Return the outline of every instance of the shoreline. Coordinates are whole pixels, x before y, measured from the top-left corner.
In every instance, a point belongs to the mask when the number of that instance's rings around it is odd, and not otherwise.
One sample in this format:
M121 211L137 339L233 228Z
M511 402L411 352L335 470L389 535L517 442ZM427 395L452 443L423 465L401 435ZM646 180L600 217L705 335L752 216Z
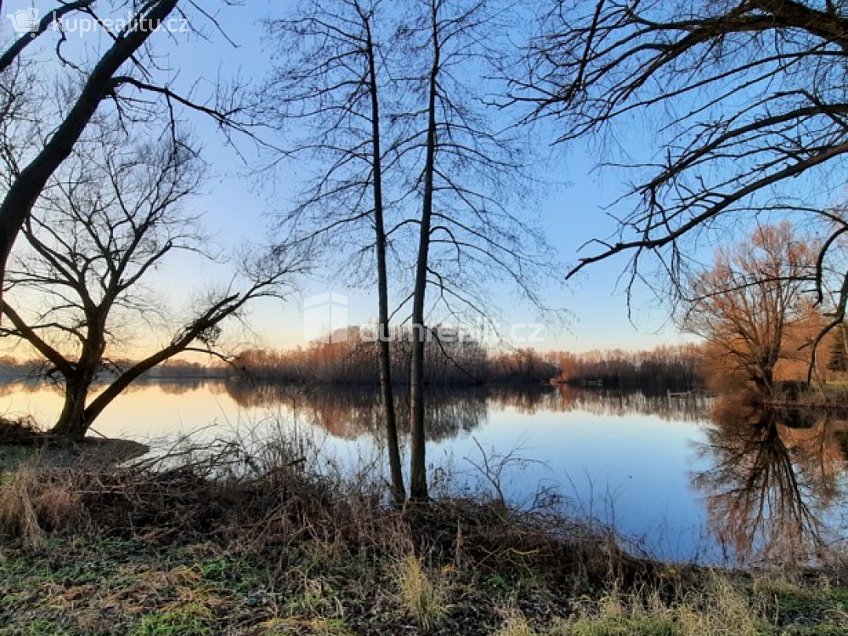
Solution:
M629 554L611 532L543 510L527 513L482 496L446 499L397 509L383 502L384 483L370 476L349 480L314 472L302 446L281 440L252 455L232 446L204 452L189 448L167 461L140 461L119 467L77 468L25 465L0 480L0 634L405 634L445 634L552 635L842 633L848 629L848 594L839 559L821 569L745 571L666 563Z

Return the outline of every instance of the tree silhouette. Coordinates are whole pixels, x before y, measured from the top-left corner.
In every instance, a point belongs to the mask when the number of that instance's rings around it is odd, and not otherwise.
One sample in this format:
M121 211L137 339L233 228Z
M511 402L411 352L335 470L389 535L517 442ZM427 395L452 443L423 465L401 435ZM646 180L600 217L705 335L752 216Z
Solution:
M558 1L545 17L528 49L524 71L514 74L510 102L529 106L528 119L553 119L560 142L636 127L644 130L647 142L620 161L611 158L608 163L631 169L635 185L617 207L633 203L619 214L617 235L590 242L598 251L580 259L570 276L591 264L619 254L630 254L629 286L640 280L640 264L650 255L676 286L684 283L693 248L710 231L737 228L744 219L792 216L796 226L816 224L823 236L810 280L821 304L834 289L833 315L823 332L843 323L848 299L848 273L841 259L848 218L839 198L848 144L848 102L845 98L845 62L848 55L848 7L843 2L786 0L643 2L636 0Z
M150 0L143 2L124 0L80 0L64 3L42 17L33 32L20 35L0 51L0 157L5 169L0 197L0 282L14 243L42 192L58 169L68 158L97 113L108 109L115 123L142 122L163 111L171 114L172 126L176 126L177 109L186 108L209 116L224 129L247 131L248 127L237 121L242 108L236 98L241 88L217 86L214 95L200 99L189 93L181 93L171 87L175 77L165 72L150 47L151 39L176 14L187 21L192 14L220 29L213 12L192 0ZM100 40L104 45L89 59L90 47L79 47L82 52L71 51L66 34L50 27L54 21L76 16L99 23L107 35ZM54 75L58 66L65 74L60 88L61 102L55 112L49 109ZM109 31L103 19L112 13L128 11L131 18L118 31ZM35 44L51 44L55 55L44 60L42 48Z
M269 21L269 30L282 54L265 91L267 103L261 107L283 125L295 119L303 132L284 153L284 157L302 157L319 163L318 174L292 210L282 215L281 228L289 235L281 242L331 247L325 251L337 264L351 243L357 255L374 253L378 295L378 362L387 448L394 499L401 504L406 498L399 450L389 345L390 328L387 211L383 167L387 142L383 121L387 119L383 102L385 84L386 35L380 27L381 2L369 0L346 0L331 3L311 0L300 5L291 17Z
M493 0L406 2L392 5L349 0L341 3L307 2L299 19L278 24L281 34L299 33L302 37L283 49L282 70L268 93L282 121L304 126L303 142L291 152L297 160L312 153L321 160L314 181L284 220L294 234L288 241L306 241L344 263L343 272L361 279L374 271L370 259L374 256L380 300L380 328L409 322L413 336L409 349L410 427L410 494L415 500L427 499L425 435L425 357L440 344L440 320L487 317L484 286L492 281L512 283L529 299L541 304L535 286L552 271L550 254L541 231L528 219L534 212L520 195L527 191L523 147L512 131L497 121L497 110L480 97L480 89L492 82L485 70L497 52L494 15L500 9ZM382 311L390 272L394 274L394 311ZM393 351L405 358L407 350L398 346Z
M97 125L51 180L23 227L28 249L16 250L9 269L0 308L8 320L0 334L21 339L33 347L47 362L47 374L61 381L66 400L52 433L80 439L108 404L146 371L178 354L191 350L215 355L221 334L221 323L255 298L283 294L286 276L299 268L301 261L276 255L244 261L241 279L198 298L189 315L172 327L166 342L155 345L155 325L173 323L173 317L145 291L145 281L170 255L181 250L203 256L204 236L198 231L198 218L180 208L200 184L201 168L196 153L183 138L166 136L163 143L138 142L127 146L125 131ZM131 339L133 324L146 326L140 345L154 349L139 360L125 365L114 357ZM106 372L112 376L104 390L91 399L91 385Z

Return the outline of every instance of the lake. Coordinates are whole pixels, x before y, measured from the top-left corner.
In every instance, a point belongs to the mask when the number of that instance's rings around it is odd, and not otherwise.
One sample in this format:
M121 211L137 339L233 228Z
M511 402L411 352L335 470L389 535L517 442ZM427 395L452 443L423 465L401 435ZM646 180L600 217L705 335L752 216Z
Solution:
M841 543L846 535L846 460L848 448L848 421L837 415L753 411L729 400L689 399L537 386L524 388L476 387L451 390L432 389L427 407L428 456L435 490L454 492L494 488L475 465L503 466L497 483L510 502L525 509L546 505L612 527L640 551L665 560L737 565L791 559L811 559L822 546ZM345 470L381 457L376 390L344 387L307 388L237 381L146 382L136 385L109 407L93 428L101 435L137 440L164 449L182 434L199 443L236 436L255 442L284 432L311 438L320 448L322 457ZM28 414L49 425L61 409L61 395L45 385L7 384L0 387L0 409L8 418Z

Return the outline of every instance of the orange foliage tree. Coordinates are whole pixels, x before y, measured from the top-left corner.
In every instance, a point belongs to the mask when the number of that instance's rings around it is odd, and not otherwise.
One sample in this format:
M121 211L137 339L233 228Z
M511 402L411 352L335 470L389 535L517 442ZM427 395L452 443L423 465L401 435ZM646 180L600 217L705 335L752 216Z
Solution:
M785 222L776 225L759 227L749 240L731 248L718 249L714 267L690 277L688 282L689 292L680 322L683 329L700 336L708 341L713 372L725 378L734 377L751 381L761 393L770 393L774 386L776 366L781 361L798 359L799 346L786 346L790 342L803 344L805 332L818 323L812 302L805 291L814 273L816 248L810 242L796 238L789 223Z

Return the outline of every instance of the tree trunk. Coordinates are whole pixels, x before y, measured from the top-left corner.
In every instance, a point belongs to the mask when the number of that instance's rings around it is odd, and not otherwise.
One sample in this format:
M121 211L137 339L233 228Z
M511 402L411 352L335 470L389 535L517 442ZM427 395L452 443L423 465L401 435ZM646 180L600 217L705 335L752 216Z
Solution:
M754 383L759 393L764 397L769 397L773 392L773 375L774 363L767 359L765 360L760 360L754 374Z
M428 492L426 470L426 441L424 423L425 412L423 379L424 345L425 334L419 331L416 327L423 324L423 311L419 312L414 309L413 314L413 326L414 336L411 360L410 387L410 450L411 460L410 493L412 499L416 501L424 501L428 499ZM416 296L415 304L419 303ZM423 291L421 293L423 306Z
M410 417L411 439L410 443L411 467L410 495L414 501L426 501L428 497L426 466L426 442L424 422L425 414L424 389L424 364L426 337L427 333L424 323L425 298L427 285L431 224L433 205L433 188L436 148L436 94L440 60L436 10L434 6L432 18L434 56L429 78L428 121L424 174L424 189L413 303L412 322L413 335L410 380Z
M88 430L90 424L85 417L85 407L91 381L83 377L66 378L63 409L56 423L49 433L74 440L82 440Z
M770 395L773 391L773 366L766 366L763 370L763 376L762 378L765 392Z
M386 430L387 451L389 459L393 499L398 504L402 504L406 498L406 494L401 464L394 399L390 366L390 344L388 340L388 322L383 319L383 292L381 288L379 329L381 334L379 345L379 359L381 394Z
M388 299L388 278L386 256L386 246L387 240L385 230L382 185L382 172L380 110L373 44L371 37L370 25L366 21L369 71L369 84L372 114L374 218L376 241L376 255L378 274L378 326L379 334L378 347L380 383L383 415L385 423L387 450L390 468L392 495L398 505L405 503L406 495L401 464L391 373L390 342Z

